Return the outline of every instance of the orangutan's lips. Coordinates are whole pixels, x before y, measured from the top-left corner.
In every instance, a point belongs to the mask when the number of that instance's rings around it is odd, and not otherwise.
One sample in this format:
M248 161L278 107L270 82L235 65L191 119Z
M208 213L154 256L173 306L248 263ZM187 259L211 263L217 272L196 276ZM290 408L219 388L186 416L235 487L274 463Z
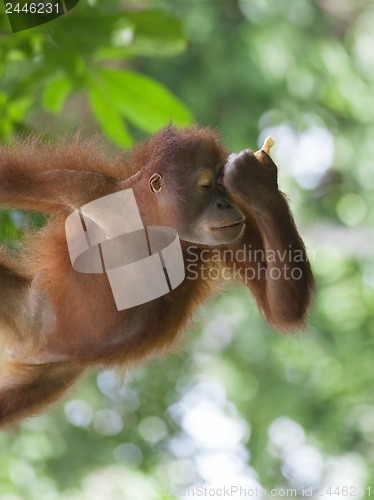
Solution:
M219 230L231 228L238 227L242 225L243 225L244 221L243 219L240 220L234 223L218 227L213 227L210 229L215 230Z

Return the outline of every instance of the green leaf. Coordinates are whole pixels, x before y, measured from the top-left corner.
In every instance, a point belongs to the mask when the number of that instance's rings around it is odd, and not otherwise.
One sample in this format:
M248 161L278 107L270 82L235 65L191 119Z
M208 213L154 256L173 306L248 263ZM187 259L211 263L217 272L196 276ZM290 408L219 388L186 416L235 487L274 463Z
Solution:
M150 57L168 57L180 54L185 51L187 44L185 41L179 40L172 43L166 42L164 43L157 40L147 39L137 40L132 41L129 45L113 47L107 47L99 49L95 54L95 60L114 59L121 59L141 56Z
M96 118L97 119L106 135L115 143L121 146L128 147L132 145L132 139L116 107L111 100L98 86L91 84L89 88L89 97L93 112Z
M157 10L138 11L134 10L126 13L126 18L132 23L135 28L135 36L144 37L148 37L154 39L167 39L170 41L179 39L184 41L184 37L182 31L182 23L180 19L173 14Z
M149 56L166 57L183 52L187 46L187 42L182 32L181 23L180 19L168 13L157 11L135 11L126 13L126 17L119 22L113 34L113 47L104 46L99 48L95 55L96 59L113 58L118 58L140 56Z
M22 122L24 119L27 112L31 106L33 101L31 96L24 96L13 101L8 104L8 117L14 122Z
M134 124L146 132L153 133L171 121L176 125L185 126L192 122L192 116L188 109L172 94L162 85L147 77L136 72L101 69L100 72L104 83L112 99L116 104L120 113L127 117Z
M54 113L58 113L60 112L65 101L71 91L72 87L71 81L65 77L62 77L49 84L45 91L43 93L42 103L44 108Z

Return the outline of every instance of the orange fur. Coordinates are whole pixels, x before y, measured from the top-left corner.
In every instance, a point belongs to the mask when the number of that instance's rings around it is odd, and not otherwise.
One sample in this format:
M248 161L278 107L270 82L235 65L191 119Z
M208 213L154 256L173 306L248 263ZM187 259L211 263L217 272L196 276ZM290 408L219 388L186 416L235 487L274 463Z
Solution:
M0 247L0 341L5 350L0 382L0 425L8 425L39 412L56 399L88 368L107 366L117 367L121 370L153 353L170 349L196 309L219 284L209 279L186 280L172 292L151 302L120 312L116 308L106 275L81 274L73 270L68 253L64 227L66 217L75 209L106 194L132 187L137 198L144 225L172 225L185 216L179 206L187 207L191 196L184 186L201 162L226 163L227 153L214 131L194 126L183 130L167 127L129 153L107 154L97 140L83 140L78 136L70 141L45 142L40 138L28 138L0 148L0 205L46 213L50 217L44 228L27 235L18 255L10 256ZM272 324L282 329L294 328L303 324L313 288L313 278L307 262L300 283L273 283L260 279L247 283L263 313ZM283 248L290 241L306 252L285 202L278 200L276 209L283 214L281 237L276 229L252 214L245 199L237 199L246 218L246 228L239 242L221 247L239 248L243 243L261 249L266 247ZM148 188L148 177L167 165L171 173L167 187L173 194L174 205L162 212ZM197 245L197 256L203 250L205 246ZM182 241L182 248L185 253L189 243ZM243 265L249 268L255 264L247 260ZM235 261L221 263L234 267ZM263 268L270 264L262 261Z

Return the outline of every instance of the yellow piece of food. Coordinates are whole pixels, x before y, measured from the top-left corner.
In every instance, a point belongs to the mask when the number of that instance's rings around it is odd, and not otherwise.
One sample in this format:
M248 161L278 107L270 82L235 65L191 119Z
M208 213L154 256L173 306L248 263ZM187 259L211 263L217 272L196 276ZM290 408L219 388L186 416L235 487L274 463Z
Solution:
M270 136L266 138L263 145L261 149L263 151L269 155L270 155L270 151L273 146L274 146L275 142L271 136Z

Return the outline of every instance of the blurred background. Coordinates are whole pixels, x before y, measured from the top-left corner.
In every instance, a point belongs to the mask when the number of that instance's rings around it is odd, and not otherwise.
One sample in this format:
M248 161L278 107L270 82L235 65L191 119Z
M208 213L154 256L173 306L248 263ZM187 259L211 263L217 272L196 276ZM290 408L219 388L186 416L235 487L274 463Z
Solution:
M7 141L19 133L45 131L52 137L69 134L79 128L87 135L100 132L112 146L127 147L170 121L183 126L193 121L217 128L231 150L257 149L270 132L277 143L271 154L279 166L280 188L287 193L318 280L318 289L307 332L291 336L278 335L260 318L246 289L232 288L200 309L193 329L185 333L177 351L128 372L124 385L115 371L94 372L45 415L23 423L19 428L0 435L0 500L38 499L49 500L144 500L204 498L260 498L260 489L273 490L272 498L319 496L318 487L327 498L370 496L370 484L374 479L374 204L374 4L372 0L83 0L67 15L39 27L12 34L3 4L0 8L0 140ZM40 224L40 217L17 211L1 211L0 238L9 245L16 245L25 225ZM220 494L219 485L236 489Z

